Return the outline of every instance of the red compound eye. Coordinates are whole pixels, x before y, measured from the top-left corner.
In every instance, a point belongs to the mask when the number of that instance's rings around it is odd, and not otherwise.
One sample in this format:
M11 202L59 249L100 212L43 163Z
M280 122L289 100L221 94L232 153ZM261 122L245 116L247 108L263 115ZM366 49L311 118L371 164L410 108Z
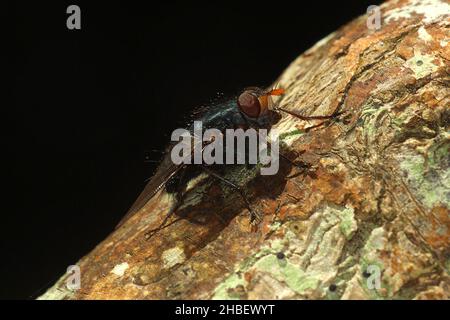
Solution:
M238 98L237 102L240 109L244 114L251 118L256 118L260 115L261 111L261 105L259 100L257 96L250 91L248 90L242 93Z

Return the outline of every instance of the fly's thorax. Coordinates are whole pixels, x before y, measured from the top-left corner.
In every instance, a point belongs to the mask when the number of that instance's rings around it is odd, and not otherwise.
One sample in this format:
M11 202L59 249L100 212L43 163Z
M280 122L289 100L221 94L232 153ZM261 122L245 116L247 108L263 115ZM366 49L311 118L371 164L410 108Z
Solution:
M201 121L204 129L210 129L214 128L224 133L228 129L233 129L242 128L248 126L248 122L238 109L235 99L231 99L221 104L218 104L211 107L209 109L203 116L198 119L198 121Z

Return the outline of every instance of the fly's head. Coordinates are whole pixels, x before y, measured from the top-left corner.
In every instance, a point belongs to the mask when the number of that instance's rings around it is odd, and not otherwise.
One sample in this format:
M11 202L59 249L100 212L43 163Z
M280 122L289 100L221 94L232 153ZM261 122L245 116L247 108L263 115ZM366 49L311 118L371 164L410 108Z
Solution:
M278 116L271 108L273 104L272 96L279 96L285 93L283 89L264 90L258 87L249 87L240 94L237 99L237 104L240 112L249 122L259 127L269 127L279 119L274 119Z

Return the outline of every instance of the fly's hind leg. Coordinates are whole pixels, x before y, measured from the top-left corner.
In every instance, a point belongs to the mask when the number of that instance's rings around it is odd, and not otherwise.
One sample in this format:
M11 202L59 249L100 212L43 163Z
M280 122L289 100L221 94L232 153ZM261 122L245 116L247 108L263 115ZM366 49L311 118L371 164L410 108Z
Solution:
M161 223L158 227L149 231L145 233L145 239L148 240L154 236L157 232L162 230L182 219L182 218L175 219L174 221L169 222L169 220L172 216L180 207L183 203L184 197L186 192L184 184L184 169L181 173L180 181L179 179L178 184L177 190L175 194L175 203L171 207Z
M252 225L255 225L259 223L262 219L262 217L260 213L252 209L250 202L242 188L234 183L223 177L206 166L203 165L202 167L205 172L217 179L223 182L232 188L239 193L239 194L245 203L248 210L249 210L250 214L250 218Z
M156 228L149 231L145 233L145 239L148 240L154 236L158 231L160 231L174 223L178 221L178 219L175 220L169 223L168 222L169 220L179 207L181 203L179 200L176 200L176 203L171 207L163 220L160 225Z

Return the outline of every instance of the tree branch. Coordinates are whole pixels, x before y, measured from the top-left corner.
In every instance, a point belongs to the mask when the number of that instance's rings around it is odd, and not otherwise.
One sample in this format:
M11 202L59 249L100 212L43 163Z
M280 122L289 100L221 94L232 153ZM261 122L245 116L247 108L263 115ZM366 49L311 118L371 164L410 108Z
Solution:
M302 122L286 113L276 127L281 135L285 149L291 151L295 160L313 164L306 173L286 162L276 177L265 177L240 171L235 173L236 181L244 185L253 205L265 216L257 231L251 229L248 211L236 193L209 179L198 181L187 204L178 212L177 221L147 240L145 234L160 224L173 200L163 192L77 263L81 269L81 290L71 291L65 287L66 275L40 299L308 299L449 298L450 246L449 183L449 58L449 3L445 1L412 1L387 1L381 8L382 28L373 32L366 27L367 16L360 17L322 40L294 61L277 81L287 92L278 102L280 107L307 115L324 115L339 111L343 114L319 128L304 131L318 121ZM378 270L380 277L379 289L376 280Z

